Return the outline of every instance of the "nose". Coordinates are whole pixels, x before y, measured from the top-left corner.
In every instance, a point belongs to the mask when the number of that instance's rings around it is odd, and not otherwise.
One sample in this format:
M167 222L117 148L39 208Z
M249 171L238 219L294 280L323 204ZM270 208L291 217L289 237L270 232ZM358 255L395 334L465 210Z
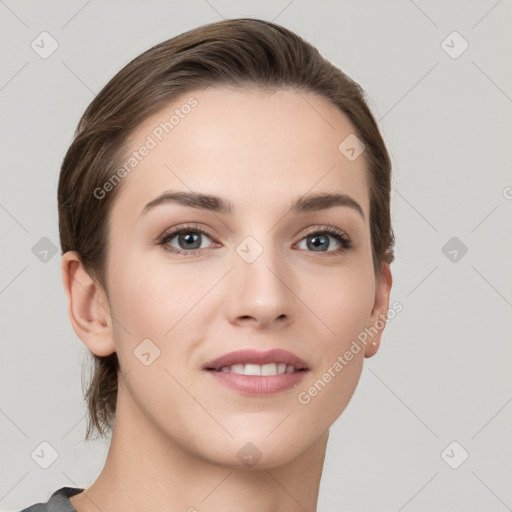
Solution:
M271 247L266 247L257 259L251 263L245 260L237 254L234 255L234 269L228 274L226 313L231 323L237 325L250 325L258 329L268 328L275 324L280 327L287 325L292 322L296 313L297 299L294 291L297 287L291 268L286 266L286 262Z

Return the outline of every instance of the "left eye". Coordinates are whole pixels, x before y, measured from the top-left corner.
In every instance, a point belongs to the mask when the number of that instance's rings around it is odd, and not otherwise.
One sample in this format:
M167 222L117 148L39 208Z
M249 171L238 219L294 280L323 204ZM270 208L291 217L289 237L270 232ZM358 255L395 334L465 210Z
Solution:
M324 232L319 231L308 235L300 241L305 241L306 245L306 248L313 249L313 252L340 252L345 250L350 247L350 243L348 239L344 236L336 232L331 234ZM328 251L328 247L330 247L330 238L335 239L339 248Z

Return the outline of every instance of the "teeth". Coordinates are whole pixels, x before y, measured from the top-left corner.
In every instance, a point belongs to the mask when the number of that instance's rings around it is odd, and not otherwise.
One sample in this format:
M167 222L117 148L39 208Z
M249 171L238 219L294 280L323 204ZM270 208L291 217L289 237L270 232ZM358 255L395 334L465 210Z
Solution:
M284 363L270 363L262 365L254 364L236 364L229 366L225 366L220 369L220 371L248 375L258 375L269 376L287 373L293 373L296 368L292 365L287 365Z
M255 364L246 364L245 367L245 371L241 368L240 370L247 375L261 375L262 373L262 366Z

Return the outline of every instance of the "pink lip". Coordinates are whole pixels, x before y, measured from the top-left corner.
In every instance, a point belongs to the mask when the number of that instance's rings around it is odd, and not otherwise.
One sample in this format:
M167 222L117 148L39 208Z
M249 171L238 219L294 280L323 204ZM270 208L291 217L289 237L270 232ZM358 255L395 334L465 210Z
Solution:
M213 371L206 372L220 383L248 396L274 394L296 386L301 382L308 370L296 370L295 372L287 374L281 374L269 376L247 375L238 374L230 372Z
M291 352L281 349L274 349L262 352L251 349L245 349L232 352L223 355L207 363L203 367L204 370L219 370L225 366L230 366L236 364L257 364L261 365L271 363L283 363L294 366L298 370L302 369L307 370L309 369L305 361ZM278 376L271 376L272 379Z

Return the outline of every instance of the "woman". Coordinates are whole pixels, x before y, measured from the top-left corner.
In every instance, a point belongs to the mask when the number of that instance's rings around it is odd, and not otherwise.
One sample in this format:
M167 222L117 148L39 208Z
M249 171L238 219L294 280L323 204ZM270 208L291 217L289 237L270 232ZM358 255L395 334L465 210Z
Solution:
M63 276L72 327L91 353L96 367L87 394L89 417L86 439L113 432L104 470L89 488L67 487L56 490L48 502L24 510L68 510L77 512L211 510L278 511L315 510L330 426L346 408L357 386L364 358L376 354L388 314L394 239L390 219L391 159L360 87L297 35L276 24L256 19L231 19L197 28L162 43L136 57L105 86L84 113L62 165L58 193Z

